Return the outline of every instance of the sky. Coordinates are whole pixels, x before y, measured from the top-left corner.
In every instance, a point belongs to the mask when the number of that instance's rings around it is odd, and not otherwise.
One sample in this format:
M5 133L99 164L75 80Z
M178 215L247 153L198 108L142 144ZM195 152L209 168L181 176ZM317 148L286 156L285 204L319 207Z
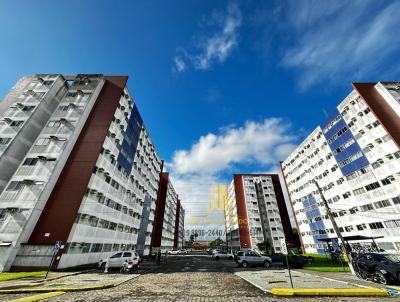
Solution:
M1 0L0 5L0 96L4 96L21 76L39 73L98 73L129 76L128 85L158 151L172 175L175 186L189 214L203 211L199 204L206 204L210 198L209 186L218 182L229 183L232 173L272 172L278 170L278 161L284 160L297 144L301 142L351 90L351 82L364 81L398 81L400 77L400 27L398 23L399 1L340 1L284 1L107 1L103 0L37 1L17 1Z

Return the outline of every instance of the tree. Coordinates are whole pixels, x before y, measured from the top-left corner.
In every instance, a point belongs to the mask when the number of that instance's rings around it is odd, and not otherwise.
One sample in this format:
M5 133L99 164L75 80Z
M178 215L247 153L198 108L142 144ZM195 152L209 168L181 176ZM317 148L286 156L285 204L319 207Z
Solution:
M225 242L222 239L218 238L214 240L209 243L209 247L213 249L222 245Z
M194 239L195 236L193 234L189 236L191 237L190 238L189 241L186 241L186 247L190 248L193 247Z
M261 251L269 253L271 248L271 245L269 239L266 239L266 240L262 242L257 244L258 249Z

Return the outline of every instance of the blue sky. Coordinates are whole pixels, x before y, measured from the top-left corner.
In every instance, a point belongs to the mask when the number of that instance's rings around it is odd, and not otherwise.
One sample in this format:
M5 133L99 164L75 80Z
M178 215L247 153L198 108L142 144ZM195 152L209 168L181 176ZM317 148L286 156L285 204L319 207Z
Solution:
M29 1L4 1L0 1L0 95L4 95L20 76L38 73L96 73L130 75L129 86L159 152L173 174L176 186L188 208L209 198L208 185L218 181L227 181L231 173L273 171L278 160L283 160L296 144L324 119L323 110L330 111L350 92L352 81L400 80L400 35L398 23L399 1L213 1Z

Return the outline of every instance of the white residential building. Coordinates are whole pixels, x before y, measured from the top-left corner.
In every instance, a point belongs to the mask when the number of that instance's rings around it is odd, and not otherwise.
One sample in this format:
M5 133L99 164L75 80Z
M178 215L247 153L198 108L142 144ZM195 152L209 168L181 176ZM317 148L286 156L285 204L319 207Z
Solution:
M225 199L225 215L226 235L228 248L236 250L243 249L258 249L258 244L268 241L272 251L280 253L281 247L281 239L285 238L291 243L293 242L292 231L281 186L278 175L272 174L234 174Z
M162 163L150 138L131 95L126 86L127 77L82 74L77 76L41 75L24 78L6 99L8 107L0 117L0 164L7 168L9 172L0 174L5 188L0 196L0 270L14 270L47 267L53 255L53 246L57 240L62 242L62 248L58 251L53 265L60 268L82 264L93 263L115 251L133 249L145 254L149 251ZM12 148L20 152L13 157L8 153ZM11 125L16 121L24 122L17 125Z
M382 83L354 83L352 92L338 105L336 110L297 147L281 165L286 182L294 213L305 251L309 253L324 253L326 245L318 239L327 238L337 238L327 214L320 195L314 182L315 179L321 188L343 236L361 235L367 237L373 237L380 248L391 252L400 251L400 83Z

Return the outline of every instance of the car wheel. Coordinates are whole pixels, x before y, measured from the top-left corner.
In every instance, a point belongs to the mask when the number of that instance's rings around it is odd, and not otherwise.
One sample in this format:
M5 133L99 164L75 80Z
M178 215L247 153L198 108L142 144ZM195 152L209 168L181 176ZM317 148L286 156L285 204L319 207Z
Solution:
M233 260L233 257L231 256L230 255L229 260Z
M106 264L107 263L103 262L100 267L102 269L100 270L105 270Z
M217 257L214 258L218 261L220 259L218 255Z
M266 268L270 268L271 266L271 264L268 260L264 262L265 269Z
M241 265L243 268L247 268L248 267L248 263L245 261L243 261Z
M376 272L374 277L374 281L385 285L388 283L388 279L387 278L384 274L380 272Z

